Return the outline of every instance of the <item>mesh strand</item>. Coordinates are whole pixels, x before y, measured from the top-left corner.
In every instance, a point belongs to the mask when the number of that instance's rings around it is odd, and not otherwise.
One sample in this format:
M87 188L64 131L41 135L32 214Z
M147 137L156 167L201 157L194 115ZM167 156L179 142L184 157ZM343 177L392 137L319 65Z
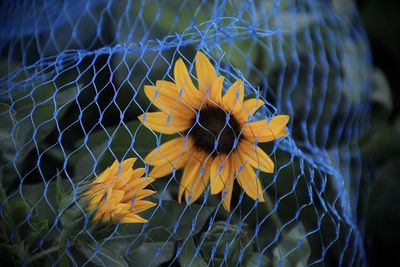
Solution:
M18 233L23 228L38 235L20 259L22 266L43 260L43 264L56 265L67 262L72 266L117 264L113 257L118 255L131 266L149 266L181 264L197 266L202 259L206 265L292 266L297 263L307 265L365 265L365 257L358 211L361 176L367 177L357 143L358 138L367 126L369 117L370 69L369 52L364 33L353 6L349 3L345 13L337 1L189 1L36 1L32 2L8 1L1 4L0 14L6 18L0 33L2 61L0 82L1 118L4 129L1 134L1 173L6 195L2 200L1 223L7 230L1 241L3 246L18 244ZM224 89L240 78L245 83L245 96L261 99L267 104L255 115L258 120L281 114L289 114L288 136L269 143L265 150L275 163L275 172L271 174L258 173L269 201L262 203L251 200L236 183L230 212L224 211L220 195L212 196L209 185L200 199L193 204L175 203L182 172L177 170L149 186L158 192L151 200L158 205L142 214L148 224L118 224L104 234L93 233L87 212L79 199L78 188L103 172L115 160L122 161L131 157L138 157L135 167L145 167L147 175L152 168L143 162L146 155L165 141L166 135L155 132L136 120L138 115L157 110L143 92L144 85L155 85L157 80L174 81L173 66L180 57L189 69L192 80L198 83L193 61L197 51L203 51L225 80ZM69 211L55 203L57 176L66 192L72 191L70 200L84 221L79 230L66 238L64 245L52 250L57 236L64 237L61 217ZM5 207L16 199L26 215L16 221L10 220ZM48 226L43 229L36 222L38 217L46 219ZM75 245L80 240L87 240L91 247ZM246 252L250 248L253 253L248 257Z

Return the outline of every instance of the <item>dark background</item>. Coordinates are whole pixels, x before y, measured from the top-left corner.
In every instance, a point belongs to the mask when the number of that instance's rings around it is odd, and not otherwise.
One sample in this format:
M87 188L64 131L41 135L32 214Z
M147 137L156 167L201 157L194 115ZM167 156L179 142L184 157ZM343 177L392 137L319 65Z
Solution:
M399 151L400 139L399 127L400 123L400 71L400 14L399 1L393 0L358 0L357 3L370 43L374 65L383 71L390 87L390 97L392 101L392 108L386 112L382 112L383 106L374 101L372 110L371 135L365 140L367 144L377 142L376 146L366 155L372 159L371 163L374 174L374 181L364 197L367 199L365 230L365 244L370 266L388 266L384 263L390 263L390 266L399 266L400 224L400 155ZM376 138L372 140L371 136Z

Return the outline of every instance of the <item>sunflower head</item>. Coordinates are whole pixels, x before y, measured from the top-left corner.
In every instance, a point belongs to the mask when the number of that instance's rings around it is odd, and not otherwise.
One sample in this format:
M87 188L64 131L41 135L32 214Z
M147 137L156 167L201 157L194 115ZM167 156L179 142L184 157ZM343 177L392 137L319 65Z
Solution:
M124 161L120 164L116 161L91 182L89 188L85 191L84 195L90 199L85 211L96 211L93 220L116 223L144 223L148 221L137 214L148 209L157 204L143 199L155 193L155 191L145 188L154 180L148 177L142 177L145 172L145 168L131 169L137 158L131 158Z
M254 169L270 173L274 172L274 164L270 157L256 144L264 142L268 142L287 135L286 125L289 119L287 115L280 115L255 121L253 115L265 104L263 100L256 98L245 99L244 92L244 84L242 80L235 81L226 90L223 90L225 77L218 75L212 64L202 52L198 52L195 61L195 66L197 77L197 87L193 82L182 59L178 59L174 67L174 82L160 80L156 82L154 86L145 86L144 90L151 103L161 111L155 112L147 112L139 117L143 124L152 130L165 134L178 134L178 137L163 144L148 154L145 160L153 168L150 174L154 178L162 177L171 173L176 169L184 168L178 194L178 201L184 194L186 202L196 201L211 183L211 194L222 194L224 208L230 211L230 205L234 181L236 180L249 197L264 202L262 185Z

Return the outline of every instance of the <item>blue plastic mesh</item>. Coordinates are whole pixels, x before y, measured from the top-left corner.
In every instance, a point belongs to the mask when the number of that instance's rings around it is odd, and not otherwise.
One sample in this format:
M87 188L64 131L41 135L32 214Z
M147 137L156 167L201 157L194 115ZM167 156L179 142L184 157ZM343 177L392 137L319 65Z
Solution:
M0 103L1 129L0 135L2 196L1 214L1 254L22 265L43 265L170 266L178 263L183 266L304 266L365 265L359 197L361 178L368 179L357 144L358 138L368 125L371 67L367 42L356 11L351 3L344 1L291 0L257 1L42 1L5 1L1 3L0 16L5 19L0 29L1 51ZM122 161L131 157L138 157L135 167L146 167L146 175L152 168L144 163L145 155L164 142L166 136L149 129L137 120L138 115L157 110L148 100L143 91L144 85L154 85L157 80L174 80L173 68L176 61L182 57L195 82L194 58L198 51L203 51L226 81L225 88L239 78L245 82L245 96L262 99L267 104L257 114L258 119L284 114L289 115L288 136L269 143L265 150L275 163L275 172L271 174L260 173L264 193L270 200L260 204L247 196L236 183L230 213L224 210L220 196L211 195L209 185L202 197L195 204L177 203L177 192L182 173L178 170L150 185L157 193L149 199L158 204L142 214L149 222L144 224L117 224L107 229L95 229L79 197L79 188L99 175L116 160ZM66 226L75 222L61 219L73 210L75 218L85 219L67 234ZM71 206L60 206L60 184Z

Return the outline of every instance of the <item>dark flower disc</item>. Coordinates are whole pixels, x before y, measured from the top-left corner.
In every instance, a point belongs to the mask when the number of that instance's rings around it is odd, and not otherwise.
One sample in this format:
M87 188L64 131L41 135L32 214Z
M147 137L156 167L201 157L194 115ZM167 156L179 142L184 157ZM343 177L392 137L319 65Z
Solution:
M210 154L217 152L227 154L233 150L234 148L235 139L240 138L240 125L233 115L226 113L223 109L216 107L210 107L199 111L199 121L195 117L192 121L193 125L188 132L193 138L195 147L198 149ZM217 148L215 152L215 145L217 142Z

